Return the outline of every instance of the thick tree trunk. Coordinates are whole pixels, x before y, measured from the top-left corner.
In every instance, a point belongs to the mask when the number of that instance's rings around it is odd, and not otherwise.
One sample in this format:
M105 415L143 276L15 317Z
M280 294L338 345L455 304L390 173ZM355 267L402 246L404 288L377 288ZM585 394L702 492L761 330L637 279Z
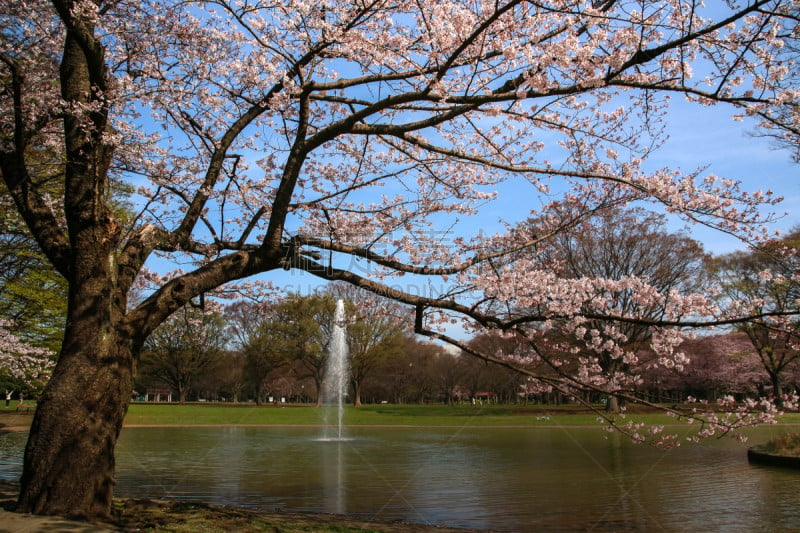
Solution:
M354 407L358 408L362 407L361 394L361 390L360 381L356 380L352 381L354 392Z
M67 322L61 353L52 377L41 396L31 428L25 453L17 511L41 514L104 516L109 513L114 482L114 449L131 396L133 360L132 345L123 324L128 286L120 289L117 260L120 231L107 204L108 172L112 158L112 147L101 140L107 125L107 110L101 104L106 79L102 47L90 37L94 29L90 21L84 21L67 30L60 72L62 98L76 108L95 109L91 112L65 113L63 122L65 143L64 208L69 246L48 255L69 283ZM65 3L61 15L66 17L73 4Z
M74 251L72 264L66 328L61 352L53 376L42 394L31 428L25 452L18 511L39 514L70 516L107 516L110 510L114 481L114 450L132 393L133 345L123 322L127 291L116 288L116 267L112 236L113 223L83 227L76 223L73 239L85 243Z
M605 411L611 413L620 413L620 406L618 398L615 396L610 394L606 396L606 402Z
M114 481L114 450L131 397L134 354L129 330L124 323L127 289L118 287L116 244L118 233L115 221L92 201L99 189L89 189L78 181L76 169L68 165L67 187L70 191L70 240L73 244L69 270L69 291L66 328L61 353L52 377L41 396L31 428L25 452L18 511L39 514L70 516L107 516L110 510Z
M783 407L783 392L782 385L779 373L771 373L770 376L773 389L773 394L775 403L779 407Z
M53 377L41 396L31 429L25 453L20 495L17 510L28 513L88 517L107 516L110 510L114 481L114 450L130 399L132 387L132 356L128 343L105 341L106 350L99 350L94 339L101 340L99 330L97 336L85 337L86 342L66 343Z
M260 382L256 384L255 397L255 401L257 406L259 406L263 405L263 401L264 389L263 383Z
M322 392L323 388L323 380L321 375L315 375L314 378L316 389L316 407L322 407L323 401L323 397Z

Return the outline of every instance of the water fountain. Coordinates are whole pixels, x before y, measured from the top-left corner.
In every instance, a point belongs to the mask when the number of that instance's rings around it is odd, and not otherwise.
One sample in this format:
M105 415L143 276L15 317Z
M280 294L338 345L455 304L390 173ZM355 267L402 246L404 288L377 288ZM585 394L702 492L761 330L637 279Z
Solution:
M344 300L337 300L328 348L328 357L323 388L323 400L325 404L325 440L343 440L343 420L345 400L349 382L349 374L348 351L346 335L345 312ZM336 415L336 424L330 424L328 420L330 409L335 409Z

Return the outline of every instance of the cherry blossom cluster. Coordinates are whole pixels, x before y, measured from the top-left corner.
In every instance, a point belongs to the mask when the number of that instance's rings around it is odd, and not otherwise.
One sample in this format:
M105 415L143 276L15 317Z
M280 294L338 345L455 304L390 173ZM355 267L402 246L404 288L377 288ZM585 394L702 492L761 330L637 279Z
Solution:
M682 91L713 102L700 88L716 82L731 102L746 108L754 97L734 91L741 86L781 95L779 101L795 98L780 85L790 65L769 62L767 73L757 65L784 40L781 24L772 22L765 45L747 48L764 15L755 9L739 24L716 27L711 17L679 0L645 8L620 1L608 10L566 0L547 6L524 2L399 2L370 9L347 2L328 2L226 3L117 2L100 17L94 2L78 3L73 11L95 25L114 69L109 90L94 105L113 106L118 118L106 141L117 145L120 160L151 182L138 189L151 221L167 228L183 219L196 190L207 196L204 240L235 241L238 228L255 222L261 237L269 218L269 199L284 170L303 115L304 135L320 146L309 154L297 179L295 225L308 233L360 243L384 239L404 254L418 249L423 236L397 237L397 232L425 230L424 217L443 213L468 214L494 194L492 188L510 170L523 173L543 191L565 168L580 179L612 179L687 216L733 231L749 231L758 220L748 206L769 198L738 191L735 184L666 171L646 175L636 170L660 134L655 121L666 112L667 98L643 98L633 89L646 86ZM23 28L30 35L10 44L53 57L63 33L46 2L16 2L20 20L25 12L48 13ZM207 184L206 168L232 122L252 111L256 105L264 107L237 136L222 167L229 179ZM44 103L25 107L34 117L93 111L64 108L56 91ZM691 65L695 57L712 57L701 80L694 81ZM638 50L666 48L661 54L632 68ZM561 151L545 148L542 131L561 136ZM420 93L387 106L374 94L401 95ZM347 124L356 113L370 118L363 126ZM416 123L420 127L392 129L391 124ZM421 263L428 256L398 256ZM329 132L340 127L348 134L333 137ZM453 112L451 121L429 120ZM391 185L381 198L371 191ZM625 160L618 155L625 151L639 156ZM753 106L769 106L767 98Z
M55 365L53 354L45 350L33 347L23 341L9 331L10 323L5 320L0 320L0 372L4 372L12 377L23 381L29 384L41 384L47 381Z

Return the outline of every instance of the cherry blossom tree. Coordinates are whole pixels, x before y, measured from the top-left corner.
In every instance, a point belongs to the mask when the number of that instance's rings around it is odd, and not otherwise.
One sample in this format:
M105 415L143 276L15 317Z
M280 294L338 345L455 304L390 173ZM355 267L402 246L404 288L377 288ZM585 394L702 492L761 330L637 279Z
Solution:
M546 243L552 250L552 257L543 252L539 254L550 266L550 270L567 279L593 278L618 281L627 278L647 279L647 284L660 294L691 294L700 292L708 286L704 272L706 257L701 245L684 234L668 231L665 218L641 209L625 210L610 207L582 221L573 228L562 232ZM646 324L602 319L585 321L577 331L568 323L568 336L575 337L572 344L580 350L581 355L599 365L612 388L619 374L631 374L631 367L637 364L636 348L647 344L653 331ZM618 290L609 290L608 299L619 316L636 316L657 320L664 317L668 300L644 300L639 292L623 286ZM619 412L617 398L613 393L607 395L606 410Z
M744 310L760 317L740 325L739 329L747 334L772 385L772 393L780 404L783 393L782 376L800 361L800 320L785 313L796 307L800 292L800 262L797 257L800 252L800 229L795 229L783 238L764 243L759 248L746 252L736 252L717 258L715 264L715 271L719 278L723 289L721 296L737 311Z
M5 374L32 389L40 389L49 379L55 364L52 353L40 348L36 348L25 342L9 331L10 325L6 320L0 320L0 373Z
M758 397L764 378L758 359L746 334L739 332L711 335L703 335L696 338L687 340L680 345L680 349L687 354L688 362L681 368L668 368L659 364L657 358L654 354L646 352L639 354L640 372L644 381L643 387L648 390L655 401L670 402L682 402L689 396L711 400L731 394L742 396Z
M173 313L200 295L210 296L261 273L302 270L327 280L341 280L416 307L416 331L444 338L449 322L462 315L476 328L498 328L525 337L524 324L543 323L554 317L579 321L609 315L600 287L624 284L647 300L664 298L643 280L561 279L531 261L497 264L505 254L528 248L603 204L654 203L675 216L755 241L766 231L759 207L774 200L768 192L744 192L735 180L678 169L646 170L647 155L660 143L670 96L679 95L698 105L724 104L735 114L778 131L798 131L795 49L797 8L787 0L754 0L703 7L699 1L454 1L323 0L178 2L170 0L0 0L0 109L0 169L8 194L42 252L69 284L67 318L59 361L38 405L26 448L18 510L32 513L107 515L111 503L115 446L129 401L133 368L146 338ZM494 198L504 183L530 199L533 219L548 195L562 195L563 216L545 216L536 229L488 237L469 232L463 222ZM674 326L714 311L702 296L673 297L658 324L633 315L658 330L651 337L665 364L676 361ZM36 150L58 154L64 182L55 195L37 181ZM116 182L130 185L135 216L122 216L113 208ZM572 386L598 387L596 369L587 365L572 376ZM540 306L541 315L509 319L502 309ZM432 285L407 281L424 276L437 281ZM133 289L142 290L143 300L129 298ZM454 228L446 239L438 228Z

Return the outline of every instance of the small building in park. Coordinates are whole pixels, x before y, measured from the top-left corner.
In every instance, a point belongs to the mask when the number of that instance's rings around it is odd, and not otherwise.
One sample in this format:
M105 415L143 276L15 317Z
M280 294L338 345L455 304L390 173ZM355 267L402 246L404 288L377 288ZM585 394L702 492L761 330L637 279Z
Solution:
M479 392L474 394L473 400L473 404L477 403L481 404L485 403L490 404L495 403L496 399L496 394L492 392Z
M172 394L171 390L165 389L148 389L146 392L145 401L152 402L172 402Z

